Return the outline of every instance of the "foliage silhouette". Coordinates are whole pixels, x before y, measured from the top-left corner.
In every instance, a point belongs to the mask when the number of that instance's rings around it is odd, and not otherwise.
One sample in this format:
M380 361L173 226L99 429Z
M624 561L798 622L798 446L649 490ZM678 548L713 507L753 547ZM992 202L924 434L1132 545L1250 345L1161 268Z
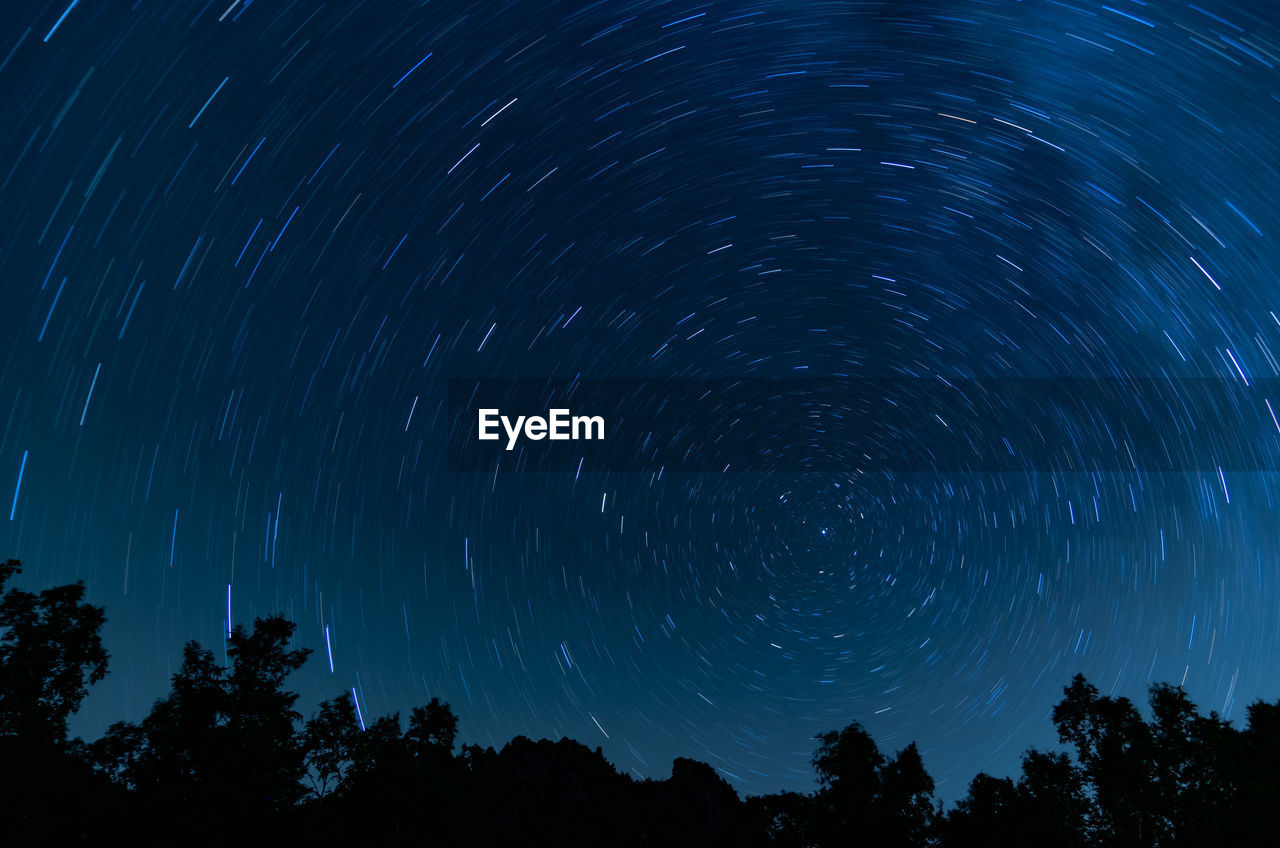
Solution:
M77 710L92 683L101 680L107 672L108 656L99 635L106 616L103 608L84 603L85 586L79 582L32 593L5 585L22 571L21 562L11 559L0 564L0 712L0 842L7 836L23 844L63 844L83 835L82 823L109 818L118 799L116 789L91 770L83 743L67 739L67 718Z
M79 582L32 593L10 587L0 598L0 726L0 735L17 735L56 744L66 741L68 717L78 709L90 685L105 678L109 658L98 634L105 620L104 608L82 603L85 591L84 583ZM21 572L21 562L11 559L0 565L0 590L4 590L9 579Z
M139 723L118 722L93 744L67 738L67 720L106 669L102 609L83 602L85 587L79 583L33 594L9 588L0 599L0 763L0 844L61 845L79 841L141 845L258 845L677 846L940 848L1039 846L1046 848L1165 848L1275 845L1280 791L1280 702L1251 704L1239 730L1216 714L1202 715L1181 688L1160 684L1148 690L1149 720L1127 698L1106 696L1077 674L1051 714L1065 752L1026 751L1018 777L974 776L967 794L945 814L914 742L888 758L858 722L818 736L813 760L817 788L811 793L783 792L743 799L710 765L679 757L666 780L637 780L616 770L602 754L570 739L534 741L519 735L500 749L458 744L458 715L436 697L403 720L395 713L363 723L349 691L321 703L305 722L286 683L311 652L293 645L295 624L276 614L230 630L225 666L196 641L187 644L169 690ZM21 568L11 559L0 567L0 590Z
M296 626L281 616L257 619L251 632L237 625L227 639L228 668L218 664L210 651L191 641L184 648L182 665L172 679L171 694L157 701L141 724L115 723L90 750L100 770L131 794L133 812L140 827L196 826L203 838L244 836L256 822L292 808L304 797L305 751L294 724L302 718L293 708L298 696L284 689L285 678L305 662L309 649L287 649Z

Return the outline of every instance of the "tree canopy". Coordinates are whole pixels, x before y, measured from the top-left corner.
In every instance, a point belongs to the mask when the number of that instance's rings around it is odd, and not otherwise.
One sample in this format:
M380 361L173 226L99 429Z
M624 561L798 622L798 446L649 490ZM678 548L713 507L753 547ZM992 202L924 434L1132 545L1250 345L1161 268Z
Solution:
M287 682L312 652L294 645L295 623L275 614L230 629L224 663L195 641L186 643L169 689L139 722L117 722L93 743L67 738L68 719L108 668L100 634L106 612L85 602L81 582L33 593L5 586L22 568L12 559L0 566L0 758L0 833L30 844L128 840L135 845L356 844L698 846L938 848L1041 846L1048 848L1176 848L1184 846L1273 844L1280 787L1280 702L1252 704L1240 729L1213 712L1203 716L1182 688L1159 683L1147 691L1147 717L1129 698L1104 695L1080 674L1067 685L1051 716L1063 751L1025 751L1018 776L975 775L965 796L945 811L915 742L887 756L857 721L815 737L813 792L783 792L743 799L711 765L679 757L665 780L640 780L618 772L601 751L569 739L554 741L517 737L498 750L459 743L459 717L438 696L423 706L362 722L350 691L324 701L305 719Z

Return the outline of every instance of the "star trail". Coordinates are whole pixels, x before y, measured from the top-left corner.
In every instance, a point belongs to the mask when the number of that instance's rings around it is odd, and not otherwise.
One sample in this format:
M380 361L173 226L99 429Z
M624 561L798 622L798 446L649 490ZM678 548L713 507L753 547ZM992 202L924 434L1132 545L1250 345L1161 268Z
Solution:
M1280 697L1280 475L1280 286L1276 285L1280 131L1280 8L1269 2L915 0L911 2L335 2L7 3L0 12L0 425L1 557L22 558L29 585L85 580L90 602L106 606L111 667L72 725L89 738L117 719L138 720L163 693L189 638L216 647L233 626L279 610L316 653L294 680L303 711L349 690L363 721L441 697L460 715L459 740L498 747L515 735L580 739L635 776L665 777L677 755L706 760L744 793L812 789L813 735L860 720L885 751L916 741L944 800L959 796L975 772L1013 773L1025 748L1055 746L1049 711L1074 673L1139 702L1149 682L1182 683L1195 701L1238 723L1249 700ZM513 377L628 386L607 420L643 409L651 428L632 455L544 464L536 441L471 470L450 462L448 442L476 424L449 401L459 382ZM851 448L867 405L832 388L850 379L883 381L895 424ZM751 449L740 469L654 460L687 456L726 431ZM1051 444L1028 448L1031 414L1066 415L1035 380L1085 408ZM1125 433L1086 412L1141 398ZM975 444L1017 463L968 469L960 457ZM1195 461L1141 462L1191 438ZM1001 385L1007 402L985 406L967 386ZM704 402L726 380L739 387L732 405ZM802 451L829 461L764 463Z

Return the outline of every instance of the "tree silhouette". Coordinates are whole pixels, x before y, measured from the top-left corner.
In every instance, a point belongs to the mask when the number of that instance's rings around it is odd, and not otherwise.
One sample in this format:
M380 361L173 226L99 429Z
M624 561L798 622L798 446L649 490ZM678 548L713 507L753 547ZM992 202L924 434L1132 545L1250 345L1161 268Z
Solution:
M1153 716L1151 727L1154 756L1153 790L1159 794L1160 820L1158 824L1160 844L1205 845L1218 839L1226 826L1230 804L1236 793L1235 776L1230 773L1225 761L1234 730L1215 713L1203 717L1181 688L1162 684L1151 687L1149 701Z
M1049 846L1149 846L1262 845L1274 840L1276 818L1269 808L1280 789L1280 721L1280 708L1259 702L1249 707L1250 725L1242 734L1215 713L1203 717L1181 688L1159 683L1149 689L1150 720L1145 722L1128 699L1103 696L1078 674L1052 713L1061 741L1072 746L1076 761L1064 753L1027 752L1019 782L979 775L941 827L943 846L1035 844Z
M1280 813L1276 802L1280 795L1280 702L1266 703L1258 701L1247 708L1247 724L1243 731L1229 735L1219 752L1219 759L1224 770L1230 777L1234 787L1222 833L1224 844L1247 845L1264 845L1274 840L1280 825Z
M21 563L11 558L0 565L0 713L0 842L11 839L13 844L64 844L84 838L92 829L105 834L104 823L121 800L112 786L93 773L87 762L87 752L81 740L67 740L68 719L78 708L91 685L105 677L109 657L99 635L105 619L104 608L84 603L85 586L79 582L33 593L4 586L21 571Z
M448 704L441 703L438 698L433 698L427 706L414 708L410 715L408 730L405 735L411 751L416 756L421 757L442 754L451 755L457 734L458 718L451 710Z
M1030 840L1029 844L1040 844L1054 848L1071 848L1086 845L1090 815L1090 800L1086 792L1084 775L1066 754L1031 750L1025 754L1022 763L1022 775L1017 787L1022 810L1023 832Z
M345 789L347 778L356 760L360 758L361 733L353 700L349 693L344 693L340 697L322 702L319 706L317 714L307 721L303 737L308 778L314 795L320 798Z
M467 769L452 754L458 719L447 705L434 698L427 706L412 709L406 731L402 732L398 713L378 718L365 728L360 725L352 696L348 693L324 702L306 724L302 735L315 818L324 822L323 833L329 837L340 831L355 839L394 843L435 839L467 832L466 811L472 806Z
M0 735L12 735L59 745L66 740L68 719L79 707L90 685L105 678L109 656L101 642L100 631L105 621L105 609L82 602L85 592L83 581L32 593L10 587L0 598L0 710ZM21 562L11 559L0 565L0 591L8 580L21 571Z
M1032 750L1024 754L1021 777L1017 782L980 773L971 782L967 796L960 800L940 825L941 843L948 848L1017 848L1034 845L1043 848L1081 848L1086 845L1085 820L1088 808L1080 772L1066 755L1044 753Z
M997 778L980 772L972 779L966 796L959 800L942 824L943 844L951 848L976 848L983 845L992 848L1009 848L1030 843L1025 834L1026 818L1017 787L1011 778Z
M441 700L362 723L350 692L321 703L304 725L286 681L311 653L292 645L296 625L277 614L228 633L226 666L195 641L186 645L169 691L139 723L117 722L92 746L66 736L68 719L107 666L99 636L104 610L83 602L83 584L32 593L8 588L0 599L0 813L0 839L19 844L247 845L314 844L521 846L732 846L736 848L822 848L851 845L869 848L1165 848L1275 845L1280 791L1280 702L1251 704L1242 730L1215 714L1201 715L1182 688L1159 684L1148 690L1149 720L1126 698L1105 696L1078 674L1051 715L1066 752L1026 751L1017 778L979 774L946 816L934 798L934 783L914 742L888 759L858 722L820 735L812 760L818 786L812 793L783 792L744 799L708 764L677 757L667 780L632 779L582 743L515 738L500 750L457 744L459 719ZM21 568L11 559L0 567L0 590Z
M1142 848L1158 845L1165 824L1155 810L1154 775L1155 744L1151 731L1130 699L1100 696L1097 689L1081 675L1077 675L1065 690L1065 698L1053 710L1052 715L1061 742L1073 746L1087 786L1094 800L1089 824L1091 838L1099 845L1111 848Z
M873 740L856 721L840 731L832 731L818 736L821 745L812 760L821 787L816 794L813 837L820 846L870 844L892 848L922 844L931 836L938 810L932 797L934 783L925 770L914 742L898 753L892 761L886 761Z
M312 650L304 648L288 649L297 625L279 615L255 620L252 632L239 625L234 627L228 640L228 655L231 667L226 724L230 755L247 780L242 777L242 791L249 793L255 801L273 809L282 809L296 802L303 794L300 782L304 774L304 751L294 725L303 718L294 708L299 695L284 689L285 678L304 665Z
M933 794L935 783L926 770L916 744L912 742L881 770L881 790L880 803L885 823L885 845L910 846L926 844L932 834L940 808L934 801Z
M99 768L134 795L138 817L172 824L174 815L210 834L237 833L253 822L290 808L304 795L305 752L294 725L301 717L293 708L298 696L282 687L288 675L303 665L310 650L287 648L296 626L279 615L256 620L252 632L237 625L227 639L229 668L219 665L210 651L191 641L184 648L182 665L173 677L170 695L157 701L141 724L117 723L91 748ZM239 818L227 818L226 810L238 810Z
M749 831L754 837L752 844L773 846L777 848L808 848L816 843L818 836L815 822L817 806L812 796L789 791L748 798L745 804L745 815Z

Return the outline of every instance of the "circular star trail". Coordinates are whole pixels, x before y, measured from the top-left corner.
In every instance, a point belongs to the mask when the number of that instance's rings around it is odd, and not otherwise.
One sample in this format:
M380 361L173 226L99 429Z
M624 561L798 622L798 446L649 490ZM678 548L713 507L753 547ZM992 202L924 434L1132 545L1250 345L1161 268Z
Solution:
M1248 702L1280 692L1276 512L1280 396L1251 391L1280 376L1275 194L1280 185L1280 12L1267 3L1016 2L364 2L68 3L7 5L0 41L0 555L23 558L33 585L82 579L107 611L112 673L89 697L75 730L92 738L113 720L140 718L165 688L188 638L217 647L231 624L282 610L316 654L295 680L306 708L353 687L367 716L444 698L461 715L460 739L498 747L514 735L580 738L635 775L665 777L675 755L705 759L747 793L811 788L813 735L858 720L890 751L916 739L945 799L957 796L975 771L1012 772L1026 747L1054 744L1047 713L1074 672L1137 700L1151 681L1183 682L1195 701L1239 721ZM450 377L654 378L692 387L725 379L889 380L917 404L941 403L959 380L1078 377L1102 396L1130 377L1167 379L1177 398L1216 416L1196 433L1209 455L1246 445L1258 468L963 470L932 416L905 416L891 443L929 448L903 467L868 467L824 428L861 414L855 402L760 404L776 443L842 458L848 469L459 471L448 465ZM1070 429L1075 455L1118 450L1116 435L1099 426ZM1187 436L1173 403L1146 428L1159 441ZM989 415L973 437L997 445L1008 421ZM696 444L673 407L663 441Z

